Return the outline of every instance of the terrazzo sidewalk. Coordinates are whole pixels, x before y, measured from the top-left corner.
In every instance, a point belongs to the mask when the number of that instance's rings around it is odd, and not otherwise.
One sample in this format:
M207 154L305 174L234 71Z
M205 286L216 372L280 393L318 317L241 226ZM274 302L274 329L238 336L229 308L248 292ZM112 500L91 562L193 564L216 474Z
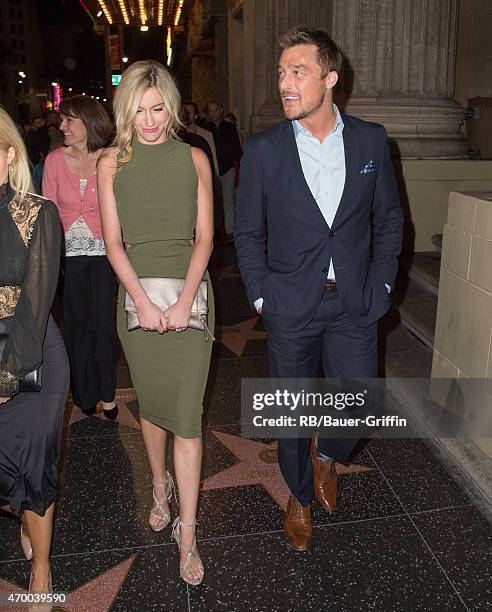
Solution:
M199 514L198 545L205 567L205 579L199 587L187 586L178 576L178 547L170 541L171 527L156 535L148 526L152 484L138 422L138 404L124 360L120 358L117 372L120 416L116 424L102 418L82 418L67 404L59 501L57 507L51 571L56 591L68 593L62 609L72 612L141 611L334 611L492 610L492 528L463 489L448 473L422 440L372 440L359 446L349 466L339 465L339 503L336 513L328 514L315 502L312 509L314 532L312 547L304 553L294 551L287 543L282 528L287 491L279 472L274 441L245 439L240 436L240 377L268 377L266 342L262 321L248 306L235 261L232 244L216 247L212 267L217 306L218 329L205 405L205 457ZM21 554L17 523L4 514L0 515L0 592L28 588L30 567ZM425 350L405 328L390 324L383 335L381 357L386 369L404 372L404 361L415 359L415 351ZM171 503L173 519L178 508Z

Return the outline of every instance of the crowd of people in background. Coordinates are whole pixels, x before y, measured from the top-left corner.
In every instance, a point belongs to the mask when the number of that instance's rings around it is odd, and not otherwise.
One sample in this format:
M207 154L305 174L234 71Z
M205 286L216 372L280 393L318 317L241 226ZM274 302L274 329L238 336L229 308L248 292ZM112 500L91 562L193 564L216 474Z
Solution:
M214 220L216 240L232 240L232 229L234 214L235 193L239 182L239 168L245 137L245 133L240 127L236 116L231 112L225 111L221 101L211 100L203 107L202 112L194 101L183 101L180 118L182 127L178 134L182 141L205 152L209 160L212 170L214 194ZM16 122L16 126L24 141L28 155L34 187L37 193L41 194L45 159L51 151L64 146L64 134L60 128L62 119L58 111L49 111L44 114L22 122Z

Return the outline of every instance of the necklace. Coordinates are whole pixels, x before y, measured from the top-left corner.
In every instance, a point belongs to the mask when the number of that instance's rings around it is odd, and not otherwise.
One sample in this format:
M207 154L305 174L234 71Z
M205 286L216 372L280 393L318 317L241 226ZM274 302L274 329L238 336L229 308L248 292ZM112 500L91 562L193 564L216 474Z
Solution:
M80 176L82 175L81 174L78 163L77 164L77 159L74 155L72 158L74 161L76 172L80 180L87 180L88 176L84 178ZM96 166L93 172L90 173L90 175L92 175L96 174ZM99 158L96 158L96 165L97 167L97 159ZM89 162L89 157L87 159ZM86 174L89 175L89 173Z

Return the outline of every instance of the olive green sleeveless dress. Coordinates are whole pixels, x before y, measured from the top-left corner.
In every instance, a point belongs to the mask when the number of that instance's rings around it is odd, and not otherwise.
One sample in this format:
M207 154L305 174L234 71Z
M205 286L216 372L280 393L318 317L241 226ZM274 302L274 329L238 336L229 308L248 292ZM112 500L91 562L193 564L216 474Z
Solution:
M190 242L193 237L197 214L197 191L198 181L189 145L170 138L162 144L152 145L140 144L135 138L132 144L134 155L130 161L122 166L116 174L114 185L118 214L129 259L139 277L163 277L186 278L193 247ZM180 333L173 331L162 334L140 330L127 331L124 308L125 290L120 286L118 305L118 331L138 398L141 417L182 437L191 438L201 436L202 403L208 376L212 345L200 330L188 329ZM214 304L210 278L207 272L204 278L208 281L209 329L214 330Z

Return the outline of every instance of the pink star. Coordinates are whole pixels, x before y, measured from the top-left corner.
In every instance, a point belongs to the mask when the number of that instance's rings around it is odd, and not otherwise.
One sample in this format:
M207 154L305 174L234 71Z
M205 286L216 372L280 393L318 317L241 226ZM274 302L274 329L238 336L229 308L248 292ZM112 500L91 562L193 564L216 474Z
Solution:
M229 326L225 325L216 325L216 337L218 341L228 348L239 357L241 357L248 341L254 339L265 339L267 334L263 331L255 331L254 328L256 325L259 317L256 316L252 318L237 324Z
M118 389L116 392L116 401L119 410L118 417L114 420L119 424L138 429L140 429L139 424L129 409L126 402L135 401L137 398L134 388L129 389ZM89 418L82 411L74 406L73 402L67 401L64 420L64 426L68 427L84 419ZM103 420L106 420L101 411L96 413L94 416Z
M111 608L126 579L129 572L137 556L134 555L69 593L65 602L61 602L57 607L70 612L85 612L90 609L93 612L108 612ZM0 591L1 597L0 601L5 602L7 594L14 593L27 593L27 591L10 582L0 579ZM15 612L19 610L19 607L2 607L2 612Z
M277 442L264 443L216 431L211 432L239 459L238 463L204 480L202 484L202 490L210 490L260 484L285 512L290 492L282 476L277 460ZM345 465L336 463L336 470L338 475L361 472L372 471L372 469L364 466L355 464Z

